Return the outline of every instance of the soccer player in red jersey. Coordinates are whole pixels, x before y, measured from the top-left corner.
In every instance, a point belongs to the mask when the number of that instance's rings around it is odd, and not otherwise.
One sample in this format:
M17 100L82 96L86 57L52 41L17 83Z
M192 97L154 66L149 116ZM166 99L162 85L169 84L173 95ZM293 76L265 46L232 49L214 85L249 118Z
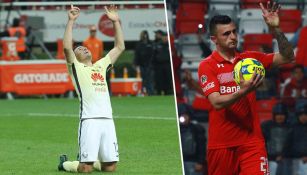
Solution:
M209 100L213 107L209 112L209 127L208 150L207 155L209 175L268 175L268 163L264 140L261 130L259 120L255 106L256 99L254 90L261 84L263 79L260 75L254 74L251 80L247 81L241 80L239 87L235 82L233 78L233 69L235 64L240 60L244 58L254 58L260 61L266 69L275 66L293 61L294 57L293 48L279 28L279 18L278 13L280 8L279 4L267 2L266 8L260 3L264 20L272 33L278 42L279 52L268 54L257 52L248 51L241 53L236 51L238 39L236 26L230 17L222 15L215 16L211 19L209 28L210 30L211 40L216 44L216 50L208 57L200 63L198 71L200 85L205 95Z

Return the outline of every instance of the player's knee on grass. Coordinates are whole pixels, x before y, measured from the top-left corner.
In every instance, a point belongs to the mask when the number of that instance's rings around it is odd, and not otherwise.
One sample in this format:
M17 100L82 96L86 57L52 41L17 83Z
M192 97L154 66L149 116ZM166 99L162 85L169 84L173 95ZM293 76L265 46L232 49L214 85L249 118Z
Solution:
M114 172L116 169L116 162L103 162L102 165L102 171L110 172Z
M78 168L78 172L85 173L89 173L93 171L93 162L88 162L90 163L80 163Z

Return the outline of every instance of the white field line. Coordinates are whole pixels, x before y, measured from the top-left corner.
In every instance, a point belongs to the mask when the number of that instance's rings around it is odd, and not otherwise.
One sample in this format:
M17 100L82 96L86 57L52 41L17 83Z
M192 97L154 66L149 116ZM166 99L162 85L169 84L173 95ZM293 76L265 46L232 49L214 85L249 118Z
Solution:
M79 117L79 114L67 114L45 113L25 113L23 114L0 114L0 118L1 116L6 117L19 115L28 116L34 116L51 117ZM148 120L176 120L176 118L174 117L165 117L157 116L159 117L147 116L113 116L113 118L118 119L131 119Z

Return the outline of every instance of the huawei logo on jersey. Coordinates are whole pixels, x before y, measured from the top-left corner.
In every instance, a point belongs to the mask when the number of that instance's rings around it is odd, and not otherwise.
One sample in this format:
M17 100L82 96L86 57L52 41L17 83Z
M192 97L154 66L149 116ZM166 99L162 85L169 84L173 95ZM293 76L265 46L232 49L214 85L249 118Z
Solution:
M91 77L95 82L99 80L102 82L104 82L104 77L99 73L92 73Z

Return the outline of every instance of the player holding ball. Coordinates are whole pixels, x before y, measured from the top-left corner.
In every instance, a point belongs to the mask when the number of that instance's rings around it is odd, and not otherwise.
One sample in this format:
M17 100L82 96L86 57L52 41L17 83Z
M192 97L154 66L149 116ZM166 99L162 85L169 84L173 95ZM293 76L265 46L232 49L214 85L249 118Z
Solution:
M266 69L293 61L294 57L293 48L286 38L279 27L279 18L278 14L280 5L268 1L265 8L261 2L260 5L263 13L263 17L271 32L277 40L279 52L268 54L247 51L240 53L236 51L238 39L237 34L237 29L234 23L229 16L220 15L214 16L211 20L209 26L211 40L215 43L216 49L212 54L201 62L198 70L199 82L204 94L209 100L213 107L209 112L209 127L208 150L207 156L208 164L208 170L210 175L251 175L268 175L268 163L264 140L261 130L259 119L255 110L256 98L254 90L262 83L263 76L255 72L252 76L250 80L244 80L241 72L239 85L234 81L233 76L234 67L236 63L245 58L252 58L258 60L263 66Z

